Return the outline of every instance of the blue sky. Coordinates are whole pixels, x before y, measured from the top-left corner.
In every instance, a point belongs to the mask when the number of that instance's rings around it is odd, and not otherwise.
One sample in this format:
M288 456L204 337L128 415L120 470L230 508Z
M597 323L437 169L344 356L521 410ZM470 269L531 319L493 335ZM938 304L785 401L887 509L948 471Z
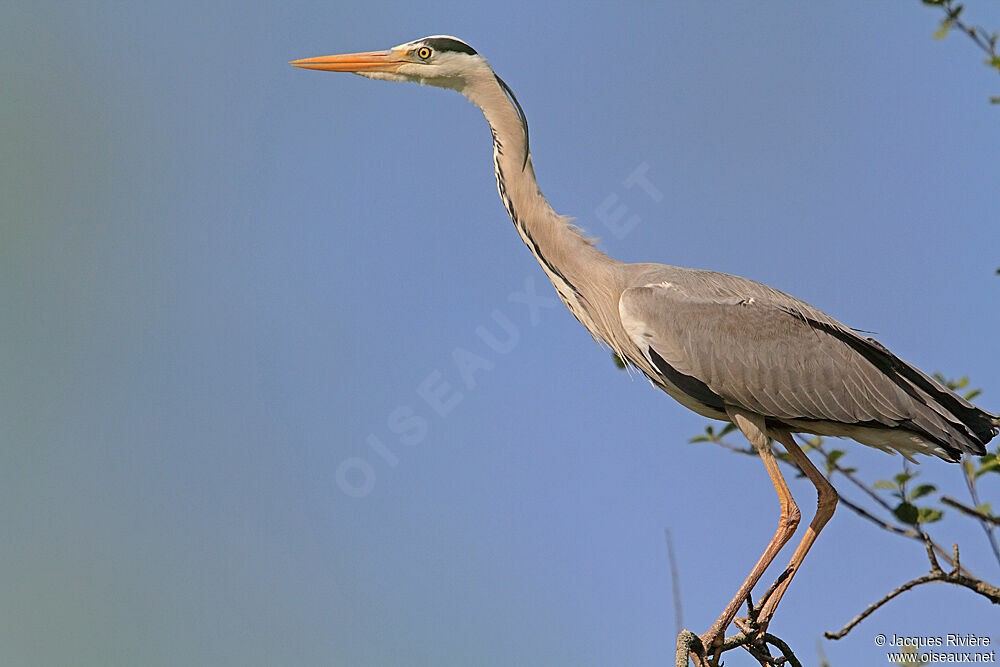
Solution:
M526 290L551 299L555 294L510 225L495 191L488 130L479 112L453 92L292 69L289 59L386 47L429 34L457 34L484 54L515 91L529 118L538 182L558 212L574 216L616 258L714 269L758 279L804 299L852 326L873 331L900 356L929 371L972 376L984 408L1000 409L997 210L998 83L967 39L932 40L939 14L915 2L766 6L743 3L501 3L31 3L2 9L0 229L0 422L5 426L0 495L8 546L0 552L0 662L11 664L660 665L672 654L675 621L663 530L674 534L685 625L701 632L713 621L773 532L777 503L761 463L687 440L706 423L639 379L628 379L563 308L526 307ZM821 632L837 628L879 595L928 568L921 549L875 530L842 508L811 554L771 627L812 663ZM996 633L996 609L966 592L935 585L907 594L838 643L823 643L833 665L882 664L874 634ZM951 516L934 530L941 542L960 541L966 565L993 582L1000 578L977 527ZM900 461L847 442L848 458L870 481L899 472ZM926 461L921 477L962 498L958 473L942 462ZM477 328L500 335L500 321L516 334L508 348L490 348ZM996 29L1000 13L970 2L968 17ZM621 206L633 228L617 235L601 218ZM453 404L443 415L420 395L443 390ZM639 168L663 198L625 182ZM813 507L809 485L791 481L803 510ZM455 359L481 365L467 385ZM984 496L1000 498L997 480L983 480Z

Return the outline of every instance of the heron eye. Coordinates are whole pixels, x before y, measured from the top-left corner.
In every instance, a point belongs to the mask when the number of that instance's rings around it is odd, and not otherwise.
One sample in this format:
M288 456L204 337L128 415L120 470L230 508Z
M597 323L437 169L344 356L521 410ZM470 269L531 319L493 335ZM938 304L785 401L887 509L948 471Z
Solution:
M429 47L423 46L418 49L417 52L418 57L424 60L426 60L430 57L432 52Z

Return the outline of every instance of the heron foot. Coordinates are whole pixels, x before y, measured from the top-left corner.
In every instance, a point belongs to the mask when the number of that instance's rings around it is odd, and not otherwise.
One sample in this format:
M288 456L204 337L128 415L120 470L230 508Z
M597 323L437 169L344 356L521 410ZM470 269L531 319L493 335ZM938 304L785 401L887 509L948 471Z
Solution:
M726 627L721 625L718 622L707 631L698 637L700 646L700 653L696 655L694 651L690 652L696 667L712 667L719 664L719 659L723 651L726 638L725 635Z
M691 662L697 667L722 667L723 663L721 657L723 652L741 646L753 656L762 666L769 667L775 664L766 642L766 628L759 626L756 621L746 617L733 618L733 622L740 630L739 634L726 638L724 632L713 628L704 634L699 636L685 629L678 638L675 665L685 667Z
M690 658L697 667L714 667L720 664L720 658L723 651L741 645L757 659L762 665L773 664L773 659L765 641L766 631L775 609L771 608L763 618L761 614L778 589L794 573L794 567L789 567L779 575L764 593L760 600L755 604L751 593L748 593L744 601L747 607L747 613L745 617L732 618L731 622L740 630L740 634L728 638L724 635L728 625L722 617L706 632L699 636L686 630L678 637L677 648L677 664L687 664L680 661Z

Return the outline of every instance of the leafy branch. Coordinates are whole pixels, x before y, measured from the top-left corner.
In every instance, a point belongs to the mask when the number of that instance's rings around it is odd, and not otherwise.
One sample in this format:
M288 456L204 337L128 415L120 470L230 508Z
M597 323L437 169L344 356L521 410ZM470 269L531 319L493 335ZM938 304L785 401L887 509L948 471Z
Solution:
M856 490L863 494L865 501L852 500L841 494L840 503L871 524L890 533L923 542L932 565L930 573L905 583L871 605L837 633L824 633L828 639L840 639L859 623L895 597L917 586L934 581L942 581L966 588L1000 605L1000 589L978 578L960 564L957 545L948 553L926 533L926 528L944 517L946 507L953 508L981 523L1000 565L1000 554L995 547L996 541L995 528L1000 525L1000 518L992 513L991 505L980 501L976 482L987 475L1000 474L1000 447L978 458L967 458L961 466L972 504L967 504L946 496L937 497L937 487L929 483L918 483L919 473L912 471L905 462L901 471L890 478L867 484L858 476L856 468L845 465L846 450L828 448L824 438L816 435L802 445L803 450L819 458L828 478L842 477ZM742 447L728 442L726 437L736 429L731 423L719 429L709 424L704 432L690 439L690 443L711 443L742 455L757 456L756 450L749 446ZM936 379L953 391L961 393L967 401L981 394L980 390L969 388L968 377L953 381L936 374ZM775 453L778 460L802 474L789 455ZM938 557L952 568L946 573L938 564ZM742 635L735 635L733 641L742 639Z
M954 28L968 36L986 55L985 64L1000 73L1000 56L997 51L997 47L1000 36L997 32L991 32L980 26L967 24L961 18L965 5L955 3L954 0L921 0L925 4L939 7L946 13L938 28L933 34L934 38L939 40L944 39ZM992 96L989 101L994 104L1000 104L1000 96Z

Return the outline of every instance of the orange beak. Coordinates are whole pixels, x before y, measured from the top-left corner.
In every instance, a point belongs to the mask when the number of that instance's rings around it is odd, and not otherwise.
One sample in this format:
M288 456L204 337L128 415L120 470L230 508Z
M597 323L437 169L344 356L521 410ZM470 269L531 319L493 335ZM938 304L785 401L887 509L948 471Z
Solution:
M398 67L409 62L401 54L388 51L375 51L369 52L328 56L309 58L291 61L291 65L302 68L336 72L395 72Z

